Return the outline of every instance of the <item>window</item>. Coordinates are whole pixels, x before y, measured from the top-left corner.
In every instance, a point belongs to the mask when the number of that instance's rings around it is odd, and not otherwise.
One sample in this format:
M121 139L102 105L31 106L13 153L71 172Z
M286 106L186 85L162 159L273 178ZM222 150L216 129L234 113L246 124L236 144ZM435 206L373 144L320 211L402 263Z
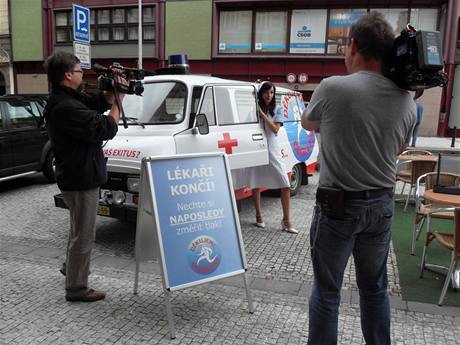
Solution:
M138 7L129 7L125 8L112 8L90 9L91 21L91 31L90 35L92 43L104 43L111 42L120 43L138 40ZM61 44L71 43L73 39L72 34L73 30L72 25L72 11L55 11L56 43ZM143 7L142 16L143 41L155 41L155 7Z
M207 87L204 94L203 99L199 113L201 114L205 114L208 122L208 126L212 126L216 124L215 115L215 111L213 93L213 87Z
M37 127L37 123L34 116L32 107L31 107L30 103L26 102L21 102L21 104L12 103L8 102L5 102L7 108L7 112L9 113L11 125L11 129L12 128Z
M408 17L409 11L406 7L406 9L402 8L391 8L387 9L370 9L380 12L384 15L386 19L391 25L394 30L395 35L399 35L400 34L402 29L405 28L408 23Z
M287 16L287 12L283 12L257 12L256 15L255 42L254 47L256 52L286 52L286 48Z
M414 26L416 30L436 31L437 27L438 9L411 9L410 14L410 23Z
M73 39L72 34L72 13L70 10L65 12L55 12L56 40L57 44L58 43L71 41Z
M258 8L252 10L242 9L229 10L225 8L219 11L219 35L217 45L217 54L280 54L284 55L305 54L324 54L340 56L344 56L350 28L354 23L369 11L377 11L382 13L398 35L409 21L418 30L426 30L435 31L438 27L443 30L442 22L443 18L441 5L441 16L439 8L361 8L301 9L272 8L268 9ZM280 8L283 2L279 0ZM438 25L438 16L441 23Z
M175 123L181 122L185 115L187 95L187 89L184 84L176 82L160 82L156 83L144 84L145 90L142 98L137 97L138 102L142 102L142 109L141 113L137 108L132 108L130 104L125 110L127 114L135 114L136 118L140 114L139 122L152 124ZM144 100L149 100L145 102Z
M220 14L219 43L219 52L224 53L247 53L251 52L251 43L252 21L252 11L222 11Z
M217 104L217 116L219 125L229 125L243 123L257 123L256 104L256 97L254 88L250 86L230 86L215 86L214 88L216 104Z
M290 53L325 54L325 48L326 25L327 17L327 10L293 10L292 13L291 20Z
M350 28L354 22L355 22L364 15L366 14L367 10L365 9L330 9L329 24L327 39L328 41L327 49L327 53L330 54L345 55L345 47L347 43L347 39L349 35Z
M235 91L235 98L237 113L238 118L240 123L254 123L258 121L257 116L257 111L256 94L254 88L250 87L240 87L240 89Z

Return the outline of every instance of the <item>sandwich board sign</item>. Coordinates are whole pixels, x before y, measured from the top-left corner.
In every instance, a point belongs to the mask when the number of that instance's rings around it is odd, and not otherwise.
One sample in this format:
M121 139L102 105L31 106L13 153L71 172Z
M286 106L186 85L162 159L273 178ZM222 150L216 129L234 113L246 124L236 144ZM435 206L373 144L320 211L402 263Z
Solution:
M140 262L158 257L161 266L167 314L171 338L175 338L175 331L170 300L170 292L236 275L243 275L250 313L254 310L246 276L247 265L227 156L221 153L199 154L190 154L144 158L142 161L136 233L135 255L136 265L134 293L137 293Z

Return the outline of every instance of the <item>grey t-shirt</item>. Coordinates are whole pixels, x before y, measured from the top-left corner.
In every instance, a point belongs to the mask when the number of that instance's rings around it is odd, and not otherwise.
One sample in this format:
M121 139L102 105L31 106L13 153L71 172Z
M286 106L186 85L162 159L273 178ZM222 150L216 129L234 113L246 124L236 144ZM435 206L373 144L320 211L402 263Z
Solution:
M320 130L321 142L320 152L321 164L319 185L336 186L348 191L358 191L382 188L392 188L395 182L397 155L402 145L409 143L411 133L416 120L416 106L409 92L398 88L392 81L380 74L368 71L362 71L346 76L337 76L324 79L315 90L308 106L303 115L313 121L320 121Z

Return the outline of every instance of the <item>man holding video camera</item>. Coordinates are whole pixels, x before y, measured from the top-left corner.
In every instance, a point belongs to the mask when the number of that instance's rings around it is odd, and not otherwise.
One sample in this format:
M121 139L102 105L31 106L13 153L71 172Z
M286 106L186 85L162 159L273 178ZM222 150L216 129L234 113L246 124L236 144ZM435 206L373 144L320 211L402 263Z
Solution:
M399 88L383 74L390 60L394 40L393 29L379 12L369 12L351 26L344 62L350 75L331 77L323 80L315 90L308 106L302 116L302 126L308 130L321 129L321 170L316 205L310 231L311 254L314 272L314 282L309 305L309 345L337 344L338 314L342 281L349 257L353 254L360 297L361 326L366 344L379 345L390 344L390 308L387 289L387 260L391 238L391 228L394 206L392 191L395 181L397 155L409 142L415 120L415 104L408 92Z
M99 195L99 187L107 181L106 162L102 149L102 141L112 139L117 133L120 111L113 92L103 91L91 95L81 92L83 73L79 59L74 55L59 51L46 60L45 67L52 90L44 112L46 124L55 158L55 175L58 186L70 211L70 229L66 263L61 271L66 277L66 300L90 302L105 299L105 293L88 288L88 280L91 251L95 236L95 225ZM114 79L114 87L118 84L127 85L127 80L117 75ZM118 99L123 100L125 94L120 94ZM102 114L110 108L108 116Z

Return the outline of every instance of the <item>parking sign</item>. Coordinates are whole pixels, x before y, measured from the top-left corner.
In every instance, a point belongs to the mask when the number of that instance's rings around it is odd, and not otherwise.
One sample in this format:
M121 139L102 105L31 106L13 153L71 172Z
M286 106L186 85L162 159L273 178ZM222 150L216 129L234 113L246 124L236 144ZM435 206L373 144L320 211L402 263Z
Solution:
M90 12L89 8L73 4L73 27L74 41L77 41L85 43L90 43Z

